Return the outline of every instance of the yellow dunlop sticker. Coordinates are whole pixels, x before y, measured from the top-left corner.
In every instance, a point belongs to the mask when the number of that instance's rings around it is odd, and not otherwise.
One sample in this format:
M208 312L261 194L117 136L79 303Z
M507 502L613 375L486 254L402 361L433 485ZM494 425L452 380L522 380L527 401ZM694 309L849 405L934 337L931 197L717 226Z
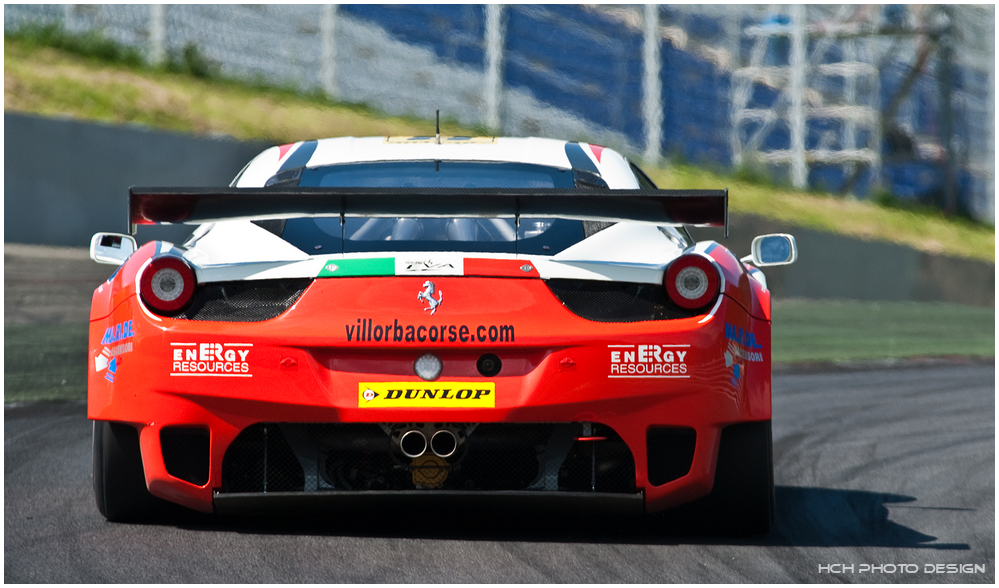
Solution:
M495 383L491 382L359 382L358 407L363 408L429 407L440 408L495 408Z

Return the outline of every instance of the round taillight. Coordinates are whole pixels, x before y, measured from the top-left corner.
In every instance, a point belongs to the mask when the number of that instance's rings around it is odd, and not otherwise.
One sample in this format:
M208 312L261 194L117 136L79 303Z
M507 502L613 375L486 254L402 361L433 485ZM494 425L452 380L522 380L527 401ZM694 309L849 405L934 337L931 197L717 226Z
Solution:
M671 300L679 306L688 309L698 309L706 306L714 300L718 293L719 287L719 278L717 270L709 260L699 255L692 255L688 254L678 258L671 263L664 275L664 285Z
M146 267L140 279L141 295L143 302L158 314L175 314L184 308L190 301L194 292L196 281L195 272L185 261L178 257L170 256L163 256L152 260Z

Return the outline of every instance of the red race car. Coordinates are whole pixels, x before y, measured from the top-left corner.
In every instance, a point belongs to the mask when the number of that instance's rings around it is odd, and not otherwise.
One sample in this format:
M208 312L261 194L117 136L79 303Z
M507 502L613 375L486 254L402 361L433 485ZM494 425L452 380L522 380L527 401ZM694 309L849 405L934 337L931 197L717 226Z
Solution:
M227 189L131 189L128 233L141 223L200 224L182 245L151 241L138 249L129 234L97 233L90 246L93 260L121 266L93 295L89 334L88 416L94 421L94 484L99 511L110 520L140 520L165 500L202 512L236 512L402 496L443 500L477 497L503 505L531 499L651 513L694 501L726 520L725 532L766 532L772 520L770 297L760 266L794 262L797 248L789 235L758 236L745 260L715 242L693 242L683 225L726 227L728 191L659 191L639 169L612 150L590 144L531 138L391 137L326 139L273 147L253 159Z

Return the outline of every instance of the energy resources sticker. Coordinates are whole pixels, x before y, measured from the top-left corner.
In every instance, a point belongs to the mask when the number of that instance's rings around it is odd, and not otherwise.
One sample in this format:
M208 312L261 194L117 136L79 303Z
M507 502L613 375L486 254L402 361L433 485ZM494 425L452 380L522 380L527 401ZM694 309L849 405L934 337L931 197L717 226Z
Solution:
M689 378L687 360L690 344L661 344L623 345L608 345L610 360L610 372L607 378Z
M358 407L365 408L431 407L436 408L495 408L495 382L360 382L358 386Z

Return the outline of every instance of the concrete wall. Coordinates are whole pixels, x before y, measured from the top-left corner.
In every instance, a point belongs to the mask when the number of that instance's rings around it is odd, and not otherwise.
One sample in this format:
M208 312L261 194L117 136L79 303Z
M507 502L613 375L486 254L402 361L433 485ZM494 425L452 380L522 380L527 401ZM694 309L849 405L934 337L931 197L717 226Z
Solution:
M874 301L940 301L992 307L995 302L995 265L980 261L925 253L897 244L863 240L784 224L754 216L734 215L730 219L730 236L726 240L721 229L692 229L691 234L698 239L711 239L723 244L740 257L749 254L752 240L755 236L770 233L789 233L794 235L799 251L798 261L793 265L765 268L768 285L776 298L843 299Z
M68 120L60 120L4 113L5 148L4 153L4 242L69 246L89 246L91 236L98 231L126 232L127 198L129 186L226 186L250 159L271 144L238 142L230 138L206 138L156 131L134 126L115 126ZM156 239L179 241L191 232L191 227L140 227L137 237L140 242Z
M5 203L4 242L85 247L95 231L126 231L126 201L129 186L226 186L247 161L270 144L189 136L128 126L123 127L75 121L48 119L5 113ZM757 217L733 216L728 240L719 229L692 230L696 238L718 240L739 256L749 254L752 238L763 233L788 232L795 235L800 251L799 261L791 266L771 268L766 271L770 286L776 297L789 297L900 301L943 301L994 307L995 264L923 253L895 244L872 242L783 225ZM179 242L192 230L188 226L139 228L139 241L158 239Z

